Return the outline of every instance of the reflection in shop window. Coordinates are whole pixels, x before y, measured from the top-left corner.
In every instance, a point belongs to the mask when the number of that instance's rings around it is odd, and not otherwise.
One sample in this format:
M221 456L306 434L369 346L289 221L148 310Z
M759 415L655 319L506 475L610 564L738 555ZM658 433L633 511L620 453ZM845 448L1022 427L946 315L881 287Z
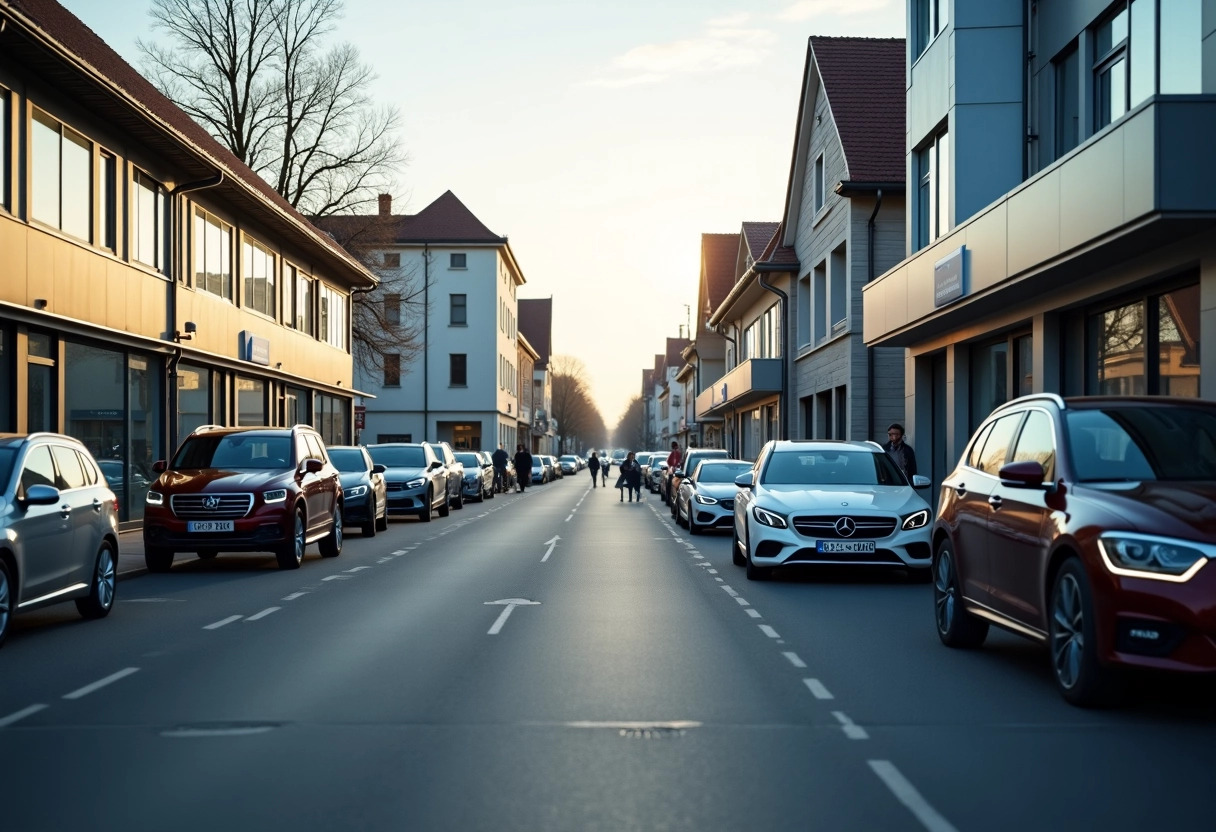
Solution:
M237 378L236 383L237 390L238 426L261 426L269 424L266 414L265 399L265 384L261 379Z
M1096 392L1100 395L1142 395L1147 392L1145 358L1145 325L1144 302L1137 302L1101 313L1094 318L1095 328L1094 336L1097 340L1096 359L1097 367Z
M971 426L973 430L998 406L1008 400L1008 367L1009 345L1007 341L972 349L971 356L970 395L971 399L970 406Z
M1160 296L1157 300L1158 317L1159 393L1172 396L1199 397L1200 360L1200 292L1198 284Z
M153 478L152 466L160 454L160 403L163 399L159 362L142 355L129 355L128 360L127 385L130 406L128 410L126 466L125 470L127 507L123 520L142 519L147 491Z
M183 364L177 367L177 404L179 412L178 427L179 438L183 438L200 426L213 423L210 405L211 371L206 368Z

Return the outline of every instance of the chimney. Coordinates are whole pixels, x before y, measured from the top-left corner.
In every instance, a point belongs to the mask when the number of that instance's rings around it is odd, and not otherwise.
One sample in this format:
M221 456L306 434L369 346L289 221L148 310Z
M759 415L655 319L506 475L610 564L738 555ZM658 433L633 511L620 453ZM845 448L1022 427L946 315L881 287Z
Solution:
M379 202L379 216L387 216L391 215L391 208L392 198L391 194L380 194L378 198Z

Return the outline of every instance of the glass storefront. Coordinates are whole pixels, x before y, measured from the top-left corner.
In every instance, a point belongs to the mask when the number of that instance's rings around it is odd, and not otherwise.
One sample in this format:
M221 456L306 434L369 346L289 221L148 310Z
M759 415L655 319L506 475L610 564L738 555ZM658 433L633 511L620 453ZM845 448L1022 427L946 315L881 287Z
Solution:
M1198 397L1200 384L1200 286L1195 284L1098 312L1089 317L1089 373L1088 392L1103 395L1163 395Z
M12 329L0 325L0 392L4 393L4 398L0 402L0 431L10 432L15 430L15 414L13 410L13 396L9 395L13 389L12 382L12 372L10 364L13 353L9 339Z
M32 332L28 334L27 389L27 432L55 431L55 375L54 344L50 335Z
M179 364L177 372L178 440L182 439L195 429L205 424L214 424L218 422L212 404L212 371L207 368L186 364Z
M141 355L133 354L128 356L127 371L127 389L129 397L127 428L126 479L128 511L125 520L142 519L147 490L154 479L152 467L160 455L162 388L159 363Z
M266 395L265 382L260 379L238 377L236 381L238 414L237 426L259 426L268 425L269 421L266 410Z
M1006 340L997 343L975 348L971 352L970 389L970 418L972 431L999 405L1007 401L1009 343Z
M285 390L284 405L284 425L289 426L308 423L307 407L308 403L308 391L299 388L289 387Z
M350 432L348 414L350 400L333 396L317 393L315 397L315 406L313 424L328 445L342 445L349 444Z

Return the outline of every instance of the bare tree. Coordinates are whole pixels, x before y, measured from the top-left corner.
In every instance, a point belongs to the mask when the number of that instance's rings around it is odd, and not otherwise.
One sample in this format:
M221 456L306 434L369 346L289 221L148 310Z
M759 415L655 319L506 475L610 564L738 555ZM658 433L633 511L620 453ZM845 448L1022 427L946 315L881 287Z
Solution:
M552 375L552 395L551 404L553 416L558 422L562 437L560 450L563 454L573 447L601 444L606 434L606 428L602 416L591 400L588 390L588 374L585 366L581 360L572 356L560 355L552 357L550 364Z
M315 216L352 212L375 203L378 193L389 192L407 159L396 137L400 115L393 106L378 107L367 92L376 75L350 44L331 44L327 41L343 9L342 0L150 0L154 29L166 36L168 43L137 41L145 74L164 93L302 212Z
M618 446L634 449L639 449L647 446L647 437L648 433L645 418L643 402L641 396L635 396L630 400L613 433L613 443Z

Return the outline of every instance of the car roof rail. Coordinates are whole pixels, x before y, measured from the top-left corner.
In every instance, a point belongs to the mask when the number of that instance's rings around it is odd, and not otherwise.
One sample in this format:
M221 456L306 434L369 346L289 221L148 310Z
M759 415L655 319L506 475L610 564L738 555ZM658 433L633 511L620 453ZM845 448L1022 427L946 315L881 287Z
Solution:
M993 412L1007 408L1014 405L1019 405L1034 401L1048 401L1055 405L1059 410L1066 410L1067 406L1065 401L1059 394L1047 392L1027 394L1004 403L995 408Z
M863 440L864 444L866 444L875 447L878 451L883 451L882 445L876 441L872 440Z
M207 424L198 426L194 430L195 432L217 430L225 428L221 425L211 424Z

